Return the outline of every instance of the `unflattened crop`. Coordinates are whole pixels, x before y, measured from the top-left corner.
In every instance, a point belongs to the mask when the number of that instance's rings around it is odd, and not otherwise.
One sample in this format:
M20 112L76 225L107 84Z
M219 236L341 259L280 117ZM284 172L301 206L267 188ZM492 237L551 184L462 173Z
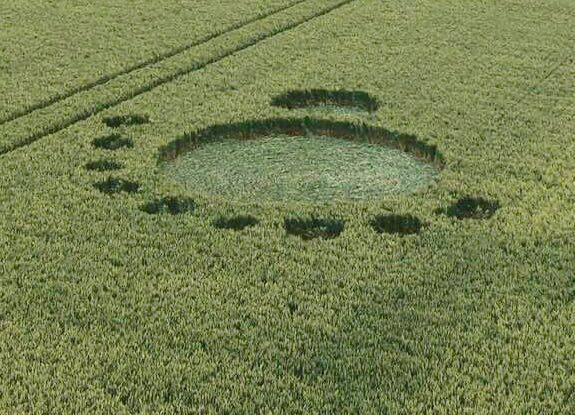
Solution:
M117 150L121 148L133 148L133 141L129 138L122 137L120 134L112 134L110 135L98 138L93 141L93 145L97 148L108 150Z
M490 200L480 197L473 197L467 196L462 198L446 209L442 209L438 210L438 213L444 213L450 217L454 217L458 219L490 219L500 207L499 202Z
M172 215L175 215L193 212L196 208L196 204L193 199L186 197L169 196L154 200L141 207L141 210L149 214L157 214L168 213Z
M213 222L214 227L218 229L227 229L239 231L244 229L248 227L252 227L258 224L259 220L253 216L247 215L239 215L241 216L227 217L221 217Z
M298 236L305 240L309 240L317 238L328 239L332 239L338 237L343 232L345 225L342 220L330 218L317 218L287 218L284 222L284 228L288 234Z
M312 89L308 90L298 90L290 91L276 97L271 101L271 105L291 109L318 107L326 107L374 112L378 109L379 105L378 101L368 93L361 91L336 90L332 91L323 89Z
M130 193L136 193L139 189L139 184L134 182L114 177L109 177L107 179L94 184L94 187L104 193L108 194L123 193L121 192Z
M87 412L214 413L251 413L273 408L282 413L446 413L575 413L573 342L574 285L572 170L575 148L569 145L573 67L568 49L573 32L565 29L575 11L575 2L556 0L519 8L509 2L361 1L271 39L269 35L337 0L308 0L279 17L251 25L184 54L118 78L7 125L0 132L2 230L0 237L2 312L0 323L4 376L0 376L0 414L47 409L65 415ZM229 184L226 196L170 180L154 162L160 145L208 126L266 116L266 110L281 117L322 116L415 132L422 143L435 144L449 158L437 184L417 195L395 194L369 199L328 202L331 206L268 205L259 197L246 206L229 199L240 189ZM205 14L207 0L164 2L140 0L123 9L71 7L72 1L52 2L35 14L33 2L10 2L1 34L24 24L3 74L6 93L32 100L67 92L103 69L84 59L62 61L60 53L34 53L38 46L70 43L76 22L61 15L70 9L96 32L119 25L128 31L109 30L72 48L72 58L106 43L105 71L137 65L141 56L161 56L164 47L192 41L228 25L292 0L221 0ZM328 167L339 174L338 166L362 167L360 154L381 154L378 143L318 134L291 135L286 131L249 140L215 136L166 164L225 148L209 171L216 173L228 161L246 164L246 152L259 158L252 168L267 165L292 177ZM268 106L272 97L295 87L364 88L382 101L377 113L323 105L293 110ZM335 238L304 240L284 229L286 218L306 220L313 217L344 220L345 229ZM446 212L466 195L499 202L502 206L487 220L450 218ZM146 214L140 207L159 198L179 195L192 197L199 205L192 214ZM31 52L40 61L46 56L67 71L49 71L47 82L7 82L15 74L35 76L28 63ZM419 233L390 233L385 218L375 231L371 220L391 214L416 216L423 224ZM141 183L138 193L103 194L92 185L110 175ZM135 149L114 152L93 148L93 139L113 132L133 139ZM147 113L154 124L113 129L102 122L103 116ZM217 229L212 221L241 214L257 216L261 224L239 231ZM103 159L123 163L125 170L97 172L84 169L85 163ZM362 180L354 179L353 192L363 198L375 177L362 169ZM199 31L184 8L213 27ZM285 163L310 149L308 163ZM440 171L436 162L421 157L422 164ZM4 114L17 108L4 97ZM383 166L370 157L369 169ZM30 32L44 40L30 43Z
M376 217L371 221L371 225L376 232L381 233L386 233L404 235L410 235L419 233L423 225L421 221L416 216L408 215L386 214L388 215L381 215Z
M116 116L108 117L104 118L103 121L108 127L113 128L117 128L121 126L129 126L146 124L150 122L149 117L145 115L135 114L129 114L127 115Z

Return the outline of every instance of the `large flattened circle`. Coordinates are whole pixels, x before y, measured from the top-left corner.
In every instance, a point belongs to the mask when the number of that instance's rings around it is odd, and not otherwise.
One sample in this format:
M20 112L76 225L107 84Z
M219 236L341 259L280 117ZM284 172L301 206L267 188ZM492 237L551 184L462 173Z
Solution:
M443 163L440 155L434 146L427 145L410 135L399 134L375 127L307 118L309 119L276 119L217 126L180 138L160 151L164 172L184 185L188 190L242 202L255 202L259 201L282 202L323 203L336 200L358 200L375 199L389 194L414 193L427 187L436 180Z

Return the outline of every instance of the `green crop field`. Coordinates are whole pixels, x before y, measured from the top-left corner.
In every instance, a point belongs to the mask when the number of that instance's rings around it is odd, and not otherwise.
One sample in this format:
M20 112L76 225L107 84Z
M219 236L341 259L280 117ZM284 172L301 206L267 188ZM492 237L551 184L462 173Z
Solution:
M575 414L575 2L571 0L238 0L152 1L16 0L0 6L0 414Z

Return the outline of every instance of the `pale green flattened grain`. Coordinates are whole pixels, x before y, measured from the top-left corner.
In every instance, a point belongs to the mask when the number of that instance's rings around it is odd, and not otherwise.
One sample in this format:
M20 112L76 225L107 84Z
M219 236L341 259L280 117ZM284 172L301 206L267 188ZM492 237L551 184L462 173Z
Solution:
M566 415L575 414L575 62L575 2L571 0L307 0L301 3L271 0L166 1L0 0L0 120L147 59L156 62L0 126L0 414L381 414ZM204 164L189 170L197 175L180 182L158 162L166 145L214 126L255 125L262 120L307 117L395 131L441 152L444 167L431 183L414 192L366 194L356 190L379 191L366 177L393 173L421 180L419 167L393 171L414 162L388 149L327 138L293 139L272 136L247 143L228 142L198 149ZM374 112L338 107L288 109L271 105L272 100L288 91L362 91L378 101ZM309 194L346 196L318 204L286 195L305 173L319 174ZM282 200L268 200L247 180L261 169L270 177L284 168L283 187L272 189ZM230 183L213 187L216 170L238 171L237 190L246 193L240 202ZM160 55L221 31L227 32L181 54L158 60ZM329 189L314 163L348 181ZM95 140L114 135L131 141L100 143ZM234 31L225 28L252 19L257 20ZM136 115L146 117L147 123L124 122ZM290 8L267 17L261 15L292 4Z

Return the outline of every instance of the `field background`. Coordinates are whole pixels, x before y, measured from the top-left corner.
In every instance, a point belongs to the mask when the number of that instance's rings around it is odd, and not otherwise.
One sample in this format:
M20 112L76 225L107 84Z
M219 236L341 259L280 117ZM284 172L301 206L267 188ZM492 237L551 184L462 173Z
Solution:
M567 414L575 412L575 253L575 140L575 4L571 1L356 0L314 18L322 10L340 4L335 0L283 1L159 2L27 2L16 0L0 11L0 114L7 116L57 94L280 6L296 5L190 51L0 125L0 413L182 413ZM268 104L275 95L299 88L360 89L377 97L382 105L373 116L332 114L335 120L361 121L410 134L439 147L447 161L438 183L424 192L372 201L315 206L265 203L239 204L193 192L165 176L157 166L158 149L182 135L211 125L295 114ZM345 231L337 239L304 241L284 233L285 217L311 214L345 220ZM135 147L111 153L92 147L92 140L110 133L101 118L125 113L147 114L153 122L121 131L133 139ZM467 194L498 200L502 208L488 221L459 221L433 213ZM126 167L113 175L140 183L139 193L107 196L92 186L109 174L85 171L85 163L103 158L119 161ZM376 234L368 224L372 216L389 212L415 215L428 224L421 234L407 237ZM184 193L199 205L192 215L148 215L139 208L153 198ZM218 231L211 222L222 215L256 215L261 224L242 232ZM193 62L208 64L130 97L144 84L188 67Z
M106 0L95 3L87 1L49 1L34 0L9 2L0 11L1 25L0 37L1 53L0 92L3 97L0 107L0 118L34 104L46 98L126 68L164 52L198 40L207 34L231 25L240 20L246 20L295 2L286 0L243 0L239 1L223 0L216 2L206 0L159 2L140 0L121 2Z

